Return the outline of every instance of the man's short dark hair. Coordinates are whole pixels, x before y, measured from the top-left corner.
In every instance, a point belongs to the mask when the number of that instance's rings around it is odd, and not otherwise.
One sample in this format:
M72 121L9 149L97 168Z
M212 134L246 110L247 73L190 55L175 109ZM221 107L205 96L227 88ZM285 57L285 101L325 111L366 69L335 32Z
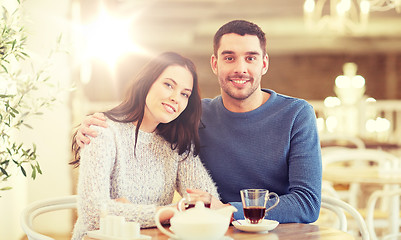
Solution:
M234 33L243 36L247 34L248 35L254 35L258 37L263 54L266 54L266 39L265 34L259 26L251 22L243 20L234 20L225 24L218 30L214 36L213 45L214 50L214 54L217 58L217 51L220 45L220 41L223 35L231 33Z

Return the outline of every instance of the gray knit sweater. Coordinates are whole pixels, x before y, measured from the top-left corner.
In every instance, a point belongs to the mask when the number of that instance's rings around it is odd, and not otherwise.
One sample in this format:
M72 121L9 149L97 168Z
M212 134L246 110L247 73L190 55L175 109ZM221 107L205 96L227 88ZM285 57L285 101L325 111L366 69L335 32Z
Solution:
M160 136L154 133L139 132L138 140L136 148L136 156L134 153L135 125L131 123L119 123L107 119L108 128L104 128L93 126L98 132L98 136L91 139L91 143L82 149L79 171L78 194L78 218L74 228L73 239L82 239L86 232L99 228L100 211L106 207L109 214L123 216L128 221L135 221L140 223L142 227L155 226L154 218L156 207L171 204L175 189L182 195L187 188L201 189L209 192L215 197L219 198L215 185L199 159L191 154L185 159L186 154L180 155ZM112 199L125 197L133 204L119 203Z

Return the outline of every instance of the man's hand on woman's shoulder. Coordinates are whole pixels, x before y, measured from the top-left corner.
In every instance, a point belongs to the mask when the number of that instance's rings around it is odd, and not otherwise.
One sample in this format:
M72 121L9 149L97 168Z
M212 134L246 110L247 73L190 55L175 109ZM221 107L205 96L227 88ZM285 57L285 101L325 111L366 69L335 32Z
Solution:
M97 131L89 127L92 125L98 126L102 127L107 128L106 118L105 117L103 113L95 113L92 115L90 115L86 117L85 118L81 124L79 128L75 137L76 142L81 148L90 143L90 140L88 136L95 137L97 136Z

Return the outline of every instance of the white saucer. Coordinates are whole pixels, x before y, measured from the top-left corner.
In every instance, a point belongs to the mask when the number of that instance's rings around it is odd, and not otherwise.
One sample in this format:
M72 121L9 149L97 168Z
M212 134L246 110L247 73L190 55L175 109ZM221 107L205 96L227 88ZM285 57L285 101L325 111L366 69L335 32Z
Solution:
M242 231L251 232L257 232L268 231L272 230L278 226L279 222L273 220L269 220L265 219L260 223L256 224L250 224L245 221L247 220L240 220L234 221L231 223L235 226L234 227Z
M218 240L234 240L234 239L228 236L223 236L223 237ZM170 238L167 240L179 240L181 239Z
M146 240L151 239L151 236L145 235L141 235L137 238L130 238L118 237L106 235L99 232L99 230L95 230L93 231L88 231L87 234L90 237L95 238L101 240Z

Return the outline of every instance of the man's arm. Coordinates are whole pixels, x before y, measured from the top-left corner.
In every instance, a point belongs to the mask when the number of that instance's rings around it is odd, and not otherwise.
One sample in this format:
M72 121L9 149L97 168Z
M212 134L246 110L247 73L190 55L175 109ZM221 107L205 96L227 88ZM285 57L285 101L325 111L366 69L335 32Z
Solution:
M280 201L278 205L266 214L266 218L276 220L281 223L296 222L308 223L316 221L319 215L321 198L321 182L322 174L321 163L320 144L316 124L316 120L313 109L307 105L296 117L292 126L290 136L291 140L287 159L288 165L288 178L289 184L288 189L288 193L280 195ZM233 214L236 219L243 219L242 202L230 202L230 204L236 207L239 211ZM269 201L266 207L270 207L275 201Z
M90 115L86 117L85 118L81 124L77 132L75 139L76 143L82 148L86 144L90 144L90 139L86 136L96 137L98 133L97 132L97 131L89 127L92 125L98 126L102 127L107 128L106 118L105 117L103 113L95 113L92 115Z

